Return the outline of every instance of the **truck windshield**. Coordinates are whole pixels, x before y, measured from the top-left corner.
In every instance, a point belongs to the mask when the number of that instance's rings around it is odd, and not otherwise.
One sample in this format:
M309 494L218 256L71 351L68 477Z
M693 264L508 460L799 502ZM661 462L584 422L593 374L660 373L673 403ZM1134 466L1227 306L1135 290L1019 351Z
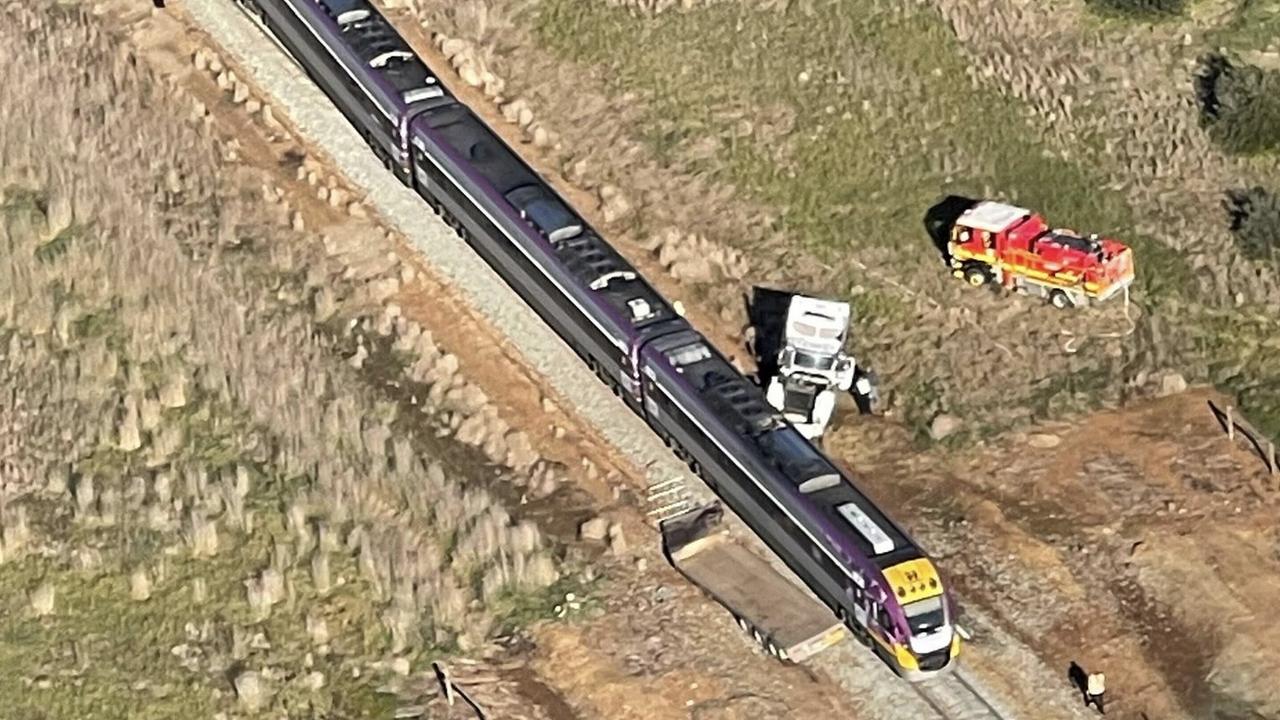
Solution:
M919 634L931 632L945 624L945 616L942 595L906 604L903 606L912 634Z
M824 356L803 352L796 352L794 358L794 362L796 366L809 369L824 370L830 369L834 363L834 358L828 356Z

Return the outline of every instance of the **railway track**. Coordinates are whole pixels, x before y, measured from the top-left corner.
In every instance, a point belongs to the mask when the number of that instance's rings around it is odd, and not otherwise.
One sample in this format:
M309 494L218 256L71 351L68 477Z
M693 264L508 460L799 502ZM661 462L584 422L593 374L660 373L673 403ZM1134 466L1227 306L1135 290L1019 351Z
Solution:
M957 671L924 683L911 685L924 702L944 720L1014 720L1014 716L999 710ZM654 525L665 518L685 510L697 499L698 490L688 485L684 476L660 472L658 463L646 457L648 462L637 461L647 469L650 482L646 490L647 513ZM243 12L248 19L280 52L286 62L301 70L302 67L273 34L267 30L253 12ZM301 131L306 132L308 124L323 125L315 119L320 114L295 96L291 116L301 117L304 121ZM221 24L212 20L216 12L212 7L219 3L208 0L199 0L193 3L196 16L213 25ZM394 211L401 210L399 200L392 194L400 189L396 187L384 194L370 194L376 197ZM390 185L389 178L376 168L373 175L355 172L355 176L368 175L370 182L379 182ZM447 276L462 272L460 260L448 260L452 264ZM247 57L249 43L237 37L240 45L238 52ZM626 423L603 423L593 418L598 426L628 428ZM639 454L630 441L618 444L627 452ZM340 164L351 162L346 153L333 153ZM279 95L286 82L277 77L274 93ZM438 244L423 244L438 251L433 255L439 262L440 256ZM406 214L417 217L419 208L409 207ZM335 137L348 130L345 126L340 130L329 133ZM416 233L405 231L411 240L417 240ZM467 262L475 262L471 255L464 249ZM547 368L543 368L551 378L558 376ZM668 465L671 461L664 456L662 466ZM221 40L226 43L227 35L219 33ZM397 214L383 210L388 216ZM289 84L293 84L293 78L287 78ZM219 29L228 30L223 24ZM499 320L506 321L505 315Z
M958 670L924 682L912 684L918 695L944 720L1013 720L1013 717L1002 712L995 706Z

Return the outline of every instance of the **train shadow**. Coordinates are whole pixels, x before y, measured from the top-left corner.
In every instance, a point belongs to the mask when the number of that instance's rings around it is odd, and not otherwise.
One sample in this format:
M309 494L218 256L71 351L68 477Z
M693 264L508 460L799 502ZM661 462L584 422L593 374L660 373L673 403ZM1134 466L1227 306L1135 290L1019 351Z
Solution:
M947 249L950 229L955 222L964 212L978 203L976 199L955 195L947 195L927 210L923 220L926 231L933 242L941 260L945 263L950 263L950 258Z
M762 386L778 372L777 355L784 345L785 339L786 318L791 299L795 293L758 286L754 286L746 300L748 318L755 335L750 349L754 356L758 369L758 381Z

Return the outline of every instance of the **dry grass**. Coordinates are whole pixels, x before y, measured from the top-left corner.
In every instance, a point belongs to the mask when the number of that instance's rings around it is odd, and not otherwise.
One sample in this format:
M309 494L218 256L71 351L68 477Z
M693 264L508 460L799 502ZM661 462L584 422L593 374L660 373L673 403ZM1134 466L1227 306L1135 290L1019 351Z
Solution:
M329 285L336 268L299 234L263 222L258 199L235 190L200 122L180 122L179 102L84 11L38 4L13 10L0 63L0 183L5 187L0 222L0 358L0 583L24 589L3 606L0 696L13 708L40 707L60 715L130 706L142 686L154 717L232 709L237 695L247 708L273 707L290 715L383 713L367 679L353 679L351 670L389 652L411 656L482 643L503 621L508 596L546 589L559 575L551 550L534 524L513 520L480 482L491 470L437 460L448 443L414 431L423 424L372 388L338 353L349 340L314 320L311 297L339 298L356 296L352 286ZM23 693L21 680L48 674L47 661L18 647L53 648L70 639L84 644L100 661L71 679L53 680L58 699ZM195 694L173 690L192 680L207 687ZM130 629L120 636L100 634L116 625ZM232 661L245 670L226 681Z
M1273 272L1241 253L1221 205L1227 190L1280 175L1272 158L1241 159L1222 152L1202 129L1192 89L1193 60L1208 29L1194 12L1153 25L1098 17L1082 1L1050 6L1006 0L941 0L917 5L861 0L852 3L542 2L534 6L496 0L457 3L409 2L434 31L479 41L505 86L503 114L523 128L542 127L561 143L547 151L572 183L588 190L609 184L620 188L636 209L620 235L641 238L642 252L669 228L742 250L751 268L737 280L714 279L707 304L732 324L743 322L740 311L723 303L726 285L766 284L845 297L856 305L857 354L878 371L907 420L921 425L940 409L967 417L971 428L988 431L1125 398L1136 381L1165 366L1251 394L1280 375L1280 366L1260 362L1248 381L1221 368L1253 357L1254 335L1234 336L1223 316L1266 314L1280 306L1280 285ZM1101 338L1128 328L1117 307L1067 318L1028 302L967 295L941 268L921 220L943 194L1006 198L1044 211L1054 222L1114 234L1136 246L1140 263L1137 299L1147 308L1136 334L1118 342ZM459 18L463 6L516 27L496 53ZM1242 33L1275 19L1254 7L1237 23ZM670 267L686 286L696 286L706 267ZM1062 331L1090 339L1064 354Z

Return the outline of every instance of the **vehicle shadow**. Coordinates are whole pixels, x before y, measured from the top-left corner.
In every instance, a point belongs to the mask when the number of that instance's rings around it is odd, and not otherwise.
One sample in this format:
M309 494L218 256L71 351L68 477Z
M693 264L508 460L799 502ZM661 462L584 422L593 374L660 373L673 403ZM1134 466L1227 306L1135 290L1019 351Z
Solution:
M749 321L755 332L754 340L750 349L754 356L758 369L758 381L763 385L777 373L777 356L785 341L786 318L791 299L795 293L753 285L749 297L745 298Z
M926 231L932 240L941 260L945 263L949 263L950 259L947 249L950 229L955 222L964 212L978 203L976 199L955 195L947 195L927 210L923 220Z

